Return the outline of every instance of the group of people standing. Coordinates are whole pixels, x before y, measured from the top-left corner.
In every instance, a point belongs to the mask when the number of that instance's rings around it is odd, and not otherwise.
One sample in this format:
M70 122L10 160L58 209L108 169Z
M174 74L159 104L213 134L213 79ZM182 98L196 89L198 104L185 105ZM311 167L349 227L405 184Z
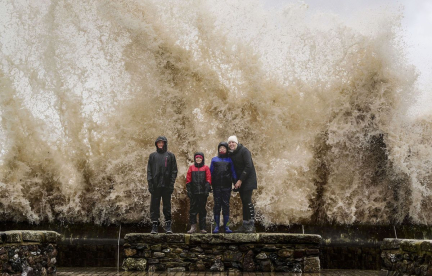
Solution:
M252 198L253 189L257 189L257 178L250 151L239 142L236 136L230 136L227 142L221 142L218 146L218 155L212 158L210 166L205 165L205 158L203 152L195 152L194 157L194 164L189 167L186 178L186 190L190 203L189 219L191 226L188 232L190 234L198 232L198 225L201 233L207 233L206 226L206 206L209 193L213 191L214 205L214 220L216 225L212 233L230 233L234 232L229 228L230 204L231 191L239 192L242 203L243 215L243 224L235 232L251 233L255 231L254 223L255 213ZM150 216L152 223L152 234L158 234L160 211L160 201L163 201L163 212L165 220L165 230L167 234L172 233L171 220L171 197L177 175L177 165L175 155L167 150L168 142L165 136L160 136L155 140L156 151L149 156L147 171L148 184L151 195ZM223 224L221 227L221 212L222 211ZM197 215L199 218L197 224Z

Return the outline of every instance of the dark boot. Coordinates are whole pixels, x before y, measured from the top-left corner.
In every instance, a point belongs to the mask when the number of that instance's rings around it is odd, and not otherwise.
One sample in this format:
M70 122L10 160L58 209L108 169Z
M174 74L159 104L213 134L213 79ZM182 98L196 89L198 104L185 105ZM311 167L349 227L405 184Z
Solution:
M229 216L223 216L224 224L224 232L227 233L232 233L233 231L229 228L228 223L229 225Z
M254 220L252 219L248 221L247 222L247 223L245 227L245 233L254 233L256 232L254 224Z
M166 234L171 234L173 233L171 227L171 221L166 221L165 224L165 228Z
M158 221L153 221L152 223L152 227L151 234L156 234L158 233L158 229L159 223Z
M245 233L247 224L248 221L243 220L243 222L241 226L233 232L237 233Z
M220 219L220 215L214 215L214 219L216 224L216 226L213 231L213 233L219 233L220 229L219 231Z

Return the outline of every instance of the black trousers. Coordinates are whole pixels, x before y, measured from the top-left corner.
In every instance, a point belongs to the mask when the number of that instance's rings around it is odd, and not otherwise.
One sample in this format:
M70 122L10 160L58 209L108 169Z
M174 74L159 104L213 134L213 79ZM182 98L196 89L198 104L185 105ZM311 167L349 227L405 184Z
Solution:
M199 215L199 226L201 230L205 229L206 225L206 219L207 213L206 206L208 195L206 194L194 194L190 199L190 209L189 213L190 217L190 224L196 224L197 222L197 215Z
M165 220L166 221L170 221L171 219L171 194L172 194L168 189L164 188L156 188L151 195L150 212L150 217L152 222L157 221L159 221L160 215L160 204L162 198L163 206L163 212Z
M214 203L214 207L213 209L214 215L220 215L221 210L222 208L222 212L223 216L229 216L230 212L230 204L231 188L222 188L214 187L213 189Z
M240 190L239 192L242 203L243 215L243 220L249 220L254 219L255 215L254 208L252 201L252 194L253 190L249 190L245 191Z

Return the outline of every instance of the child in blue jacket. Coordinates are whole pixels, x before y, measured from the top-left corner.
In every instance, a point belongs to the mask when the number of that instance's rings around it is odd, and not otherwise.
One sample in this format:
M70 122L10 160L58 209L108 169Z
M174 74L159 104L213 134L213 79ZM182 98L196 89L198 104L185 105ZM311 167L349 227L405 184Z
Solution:
M218 156L212 158L210 168L214 200L214 218L216 225L213 233L220 233L220 213L222 208L223 219L224 223L224 229L225 233L232 233L232 230L228 227L229 219L229 206L231 193L232 189L232 185L236 182L237 178L232 160L228 156L228 145L225 141L218 144Z

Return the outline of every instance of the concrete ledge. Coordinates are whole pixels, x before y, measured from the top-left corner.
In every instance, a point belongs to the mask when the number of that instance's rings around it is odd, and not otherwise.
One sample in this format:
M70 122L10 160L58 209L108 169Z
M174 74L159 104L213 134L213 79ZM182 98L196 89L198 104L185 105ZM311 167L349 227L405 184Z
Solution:
M287 234L282 233L224 234L176 234L168 235L164 234L130 233L125 236L124 250L125 258L122 268L126 270L177 271L212 271L217 272L228 271L238 271L251 272L255 271L272 272L288 272L299 273L306 272L311 273L320 271L320 263L319 256L320 252L321 236L317 235Z

